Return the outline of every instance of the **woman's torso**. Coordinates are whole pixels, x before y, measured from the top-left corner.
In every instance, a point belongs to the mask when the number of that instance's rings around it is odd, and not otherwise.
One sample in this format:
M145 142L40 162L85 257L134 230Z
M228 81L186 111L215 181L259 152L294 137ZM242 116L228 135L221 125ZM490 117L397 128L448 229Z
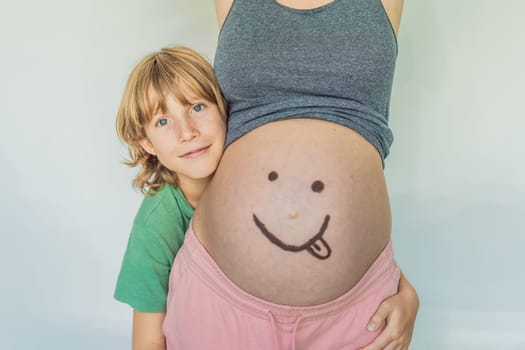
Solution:
M248 30L230 12L228 32L222 31L216 58L218 78L237 74L245 78L220 82L231 104L229 145L214 178L201 199L193 224L196 233L208 251L228 277L241 288L258 297L278 303L293 305L313 305L331 300L347 291L358 281L390 239L390 208L382 167L382 157L388 153L389 139L387 121L388 101L370 98L374 93L381 94L370 80L386 69L384 58L374 59L370 54L380 49L391 55L387 64L396 59L391 40L385 47L364 48L366 43L360 42L348 55L353 63L342 60L330 61L330 51L306 50L305 38L296 37L297 43L303 40L303 51L294 50L293 40L289 49L278 51L290 54L289 59L301 58L297 65L286 63L287 56L276 57L269 51L261 62L261 51L252 45L259 42L265 45L269 39L260 36L265 27ZM341 54L341 45L353 45L334 28L333 42L325 42ZM264 64L278 64L269 70L286 72L287 78L266 80ZM283 7L283 15L290 22L305 14ZM239 43L228 48L228 35L233 35ZM269 119L260 117L261 108L270 107L265 112ZM239 27L243 34L239 38L233 34ZM323 61L332 68L323 73ZM349 81L354 90L346 91L345 86ZM277 5L273 0L260 0L267 4ZM359 9L353 12L355 18L361 13ZM237 6L249 0L237 0ZM317 29L326 35L326 27ZM340 119L331 119L330 115L339 115ZM390 76L386 76L387 91ZM241 130L235 136L233 129ZM305 110L301 101L310 108ZM348 4L348 0L335 1ZM331 40L329 35L322 40Z

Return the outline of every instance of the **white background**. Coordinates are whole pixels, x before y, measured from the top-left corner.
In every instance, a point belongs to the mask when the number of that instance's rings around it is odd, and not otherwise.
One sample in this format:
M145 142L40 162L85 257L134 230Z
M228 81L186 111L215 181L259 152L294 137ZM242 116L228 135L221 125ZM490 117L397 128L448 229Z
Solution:
M130 345L130 308L111 299L131 223L142 197L130 187L135 171L120 164L127 152L115 135L115 115L128 73L141 57L166 45L181 44L191 46L212 60L217 32L212 0L138 0L16 1L0 0L0 176L4 190L0 198L0 311L0 348L8 350L31 349L128 349ZM398 261L420 294L422 304L411 349L525 349L525 260L523 256L525 205L525 113L523 105L525 98L525 33L525 1L450 0L407 0L399 39L400 47L391 108L391 125L396 138L385 167L393 206L393 236Z

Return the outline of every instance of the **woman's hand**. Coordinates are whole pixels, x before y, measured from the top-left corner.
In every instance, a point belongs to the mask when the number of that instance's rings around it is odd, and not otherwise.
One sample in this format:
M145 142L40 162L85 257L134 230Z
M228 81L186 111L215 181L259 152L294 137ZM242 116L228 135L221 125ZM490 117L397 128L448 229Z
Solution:
M380 305L378 309L371 319L368 326L368 330L373 332L381 329L386 322L386 325L381 334L376 338L374 342L361 350L407 350L411 340L419 305L419 299L415 290L408 280L401 274L398 293L384 300Z

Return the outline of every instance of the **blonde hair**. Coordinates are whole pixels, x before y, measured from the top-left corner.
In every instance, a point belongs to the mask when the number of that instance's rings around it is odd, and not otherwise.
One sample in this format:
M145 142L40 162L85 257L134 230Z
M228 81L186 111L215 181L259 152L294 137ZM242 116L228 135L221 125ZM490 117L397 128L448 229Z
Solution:
M220 113L226 120L227 110L227 105L221 94L217 80L212 67L206 59L193 50L186 47L178 46L165 48L157 52L153 52L142 59L132 71L127 82L117 115L116 126L118 137L127 144L130 160L123 162L131 167L140 166L138 173L133 181L133 186L139 189L146 195L150 195L161 188L165 182L177 188L178 184L176 173L167 168L160 163L157 157L146 152L140 144L147 137L145 127L151 120L154 113L158 110L166 111L166 100L170 95L183 104L189 104L186 94L191 93L217 105Z

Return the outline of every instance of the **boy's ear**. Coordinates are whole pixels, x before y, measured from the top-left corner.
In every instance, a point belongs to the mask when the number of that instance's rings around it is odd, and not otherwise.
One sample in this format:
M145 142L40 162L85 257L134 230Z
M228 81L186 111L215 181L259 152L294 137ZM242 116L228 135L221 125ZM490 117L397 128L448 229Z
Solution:
M145 138L139 142L139 143L144 150L151 155L156 155L156 152L153 146L150 141L146 138Z

